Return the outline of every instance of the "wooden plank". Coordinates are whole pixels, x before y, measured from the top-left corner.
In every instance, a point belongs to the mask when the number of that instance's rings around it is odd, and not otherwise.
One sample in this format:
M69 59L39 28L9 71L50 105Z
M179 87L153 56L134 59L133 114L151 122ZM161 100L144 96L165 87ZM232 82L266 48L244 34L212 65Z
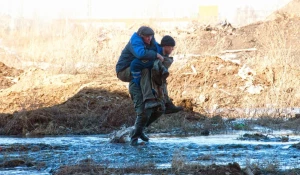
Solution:
M255 48L250 48L246 49L242 49L232 50L227 50L220 52L223 53L230 53L243 52L253 51L257 51L257 49Z

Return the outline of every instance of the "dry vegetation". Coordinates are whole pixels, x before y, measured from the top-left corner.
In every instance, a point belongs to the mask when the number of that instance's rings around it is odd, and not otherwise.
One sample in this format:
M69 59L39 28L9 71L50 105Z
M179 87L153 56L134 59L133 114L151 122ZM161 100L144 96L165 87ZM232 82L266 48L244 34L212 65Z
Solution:
M121 51L131 35L141 24L136 24L129 27L115 27L93 24L81 24L70 21L56 21L48 22L36 20L22 20L16 21L16 28L9 29L10 18L3 16L1 20L0 33L0 56L1 65L0 116L1 134L52 134L75 133L91 133L108 132L124 124L131 125L135 119L132 103L128 94L127 84L117 80L115 73L115 65ZM202 122L209 117L220 116L230 118L244 117L248 118L259 117L294 118L295 123L299 123L299 119L294 117L293 108L299 106L300 91L298 78L300 74L298 67L300 63L298 59L300 52L298 47L300 34L300 17L293 15L287 15L281 11L274 20L252 24L239 28L233 28L230 24L223 26L204 26L198 23L191 22L187 28L179 28L161 31L159 26L153 23L146 24L154 28L156 33L155 37L159 42L163 35L169 34L175 38L177 45L174 53L175 61L170 70L171 74L168 80L169 92L175 103L186 107L184 112L163 119L171 121L173 117L178 118L177 124L172 121L176 126L188 130L193 127L189 122L198 121ZM233 52L236 62L229 59L232 54L223 52L227 50L245 49L255 48L255 51L247 51ZM158 129L165 126L157 126Z
M299 134L300 128L300 121L299 114L295 115L292 109L300 106L299 72L300 16L287 14L288 10L278 11L271 20L248 25L240 28L234 28L230 25L222 26L206 26L193 22L186 28L181 28L166 30L161 30L159 25L148 23L156 32L155 38L159 41L164 34L172 35L176 40L176 48L174 52L175 61L170 70L171 74L168 80L169 93L175 104L184 106L185 111L171 115L165 115L146 130L150 132L170 132L181 135L200 134L207 129L212 133L223 132L229 127L236 130L243 129L251 129L251 125L256 124L276 129L290 128ZM25 20L17 21L17 26L14 30L9 28L10 19L2 15L0 22L0 135L49 135L72 134L91 134L108 133L123 126L132 126L135 119L133 104L128 93L127 85L116 78L115 71L115 65L121 51L131 35L141 24L137 24L127 27L98 26L94 24L81 24L70 21L57 21L47 22L36 20L31 21ZM217 172L229 174L246 174L247 169L241 169L239 164L235 163L222 166L217 165L205 166L188 164L180 153L174 155L171 169L154 169L154 165L138 165L122 169L116 169L96 164L93 160L84 160L76 165L67 165L59 168L54 174L109 174L142 173L162 174L166 173L181 174L190 173L213 174ZM279 173L276 164L271 162L266 168L255 164L249 165L256 174L300 174L298 169ZM253 122L242 125L232 125L231 121L237 118L259 118ZM234 52L234 58L230 58L231 54L223 51L256 48L255 51ZM204 155L201 159L215 159L209 155ZM249 90L262 87L254 93ZM229 120L223 121L224 116Z

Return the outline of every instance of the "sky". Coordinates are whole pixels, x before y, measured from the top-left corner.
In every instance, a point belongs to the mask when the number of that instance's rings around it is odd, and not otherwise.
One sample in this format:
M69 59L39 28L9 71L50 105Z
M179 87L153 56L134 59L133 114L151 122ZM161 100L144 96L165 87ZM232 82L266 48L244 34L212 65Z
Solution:
M214 5L218 6L220 17L232 20L236 17L236 8L248 6L251 7L255 10L261 12L270 13L286 4L292 0L186 0L182 1L166 0L120 0L0 0L0 14L8 14L11 16L16 18L21 16L27 18L41 18L45 19L62 18L97 18L104 19L127 18L159 18L157 17L174 18L191 17L196 16L199 10L199 6Z

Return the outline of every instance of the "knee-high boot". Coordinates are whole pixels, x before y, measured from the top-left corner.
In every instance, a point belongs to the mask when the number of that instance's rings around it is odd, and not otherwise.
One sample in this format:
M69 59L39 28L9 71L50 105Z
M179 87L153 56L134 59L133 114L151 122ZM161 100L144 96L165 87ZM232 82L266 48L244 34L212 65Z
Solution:
M131 135L131 139L130 143L133 147L134 146L138 145L138 138L140 138L143 133L145 127L147 123L148 119L147 115L145 113L141 113L143 114L138 115L135 122L134 129Z

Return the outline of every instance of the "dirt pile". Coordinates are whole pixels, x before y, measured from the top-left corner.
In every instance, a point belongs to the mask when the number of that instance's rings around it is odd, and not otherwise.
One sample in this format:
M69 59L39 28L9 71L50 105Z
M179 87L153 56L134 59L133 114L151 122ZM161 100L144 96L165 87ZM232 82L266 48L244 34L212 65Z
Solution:
M0 90L0 109L1 113L0 120L0 134L22 134L45 135L43 134L81 133L92 134L90 133L108 132L115 127L119 127L125 123L132 125L134 121L134 112L133 105L128 94L126 83L119 82L116 77L112 77L109 71L105 69L102 70L99 77L91 77L85 74L79 74L75 75L67 74L53 74L43 70L35 68L30 68L19 75L15 84L8 88Z
M21 74L24 71L20 70L10 67L7 66L1 62L0 63L0 90L3 89L7 88L11 86L16 83L17 79L15 78Z
M79 89L88 79L86 75L65 75L63 74L59 75L55 75L39 69L35 68L31 68L26 70L17 77L14 84L8 88L2 90L0 94L1 98L1 104L0 111L3 113L25 110L35 109L39 107L45 107L61 103L65 101L70 97L74 95Z
M230 110L232 108L263 107L269 102L268 99L271 94L272 87L276 82L281 81L277 76L277 71L279 72L284 69L281 65L276 68L253 69L244 64L239 64L233 60L228 60L217 57L205 57L191 58L187 60L181 60L173 65L171 68L171 74L168 80L169 84L168 84L170 96L175 99L176 103L184 106L197 112L204 113L214 113L221 108ZM299 92L296 88L300 85L297 81L288 83L290 86L285 87L282 93L289 93L295 97L297 93L299 98ZM291 68L287 70L288 74L294 77L300 76L300 71Z
M245 26L237 28L236 26L231 26L230 21L226 21L221 24L214 26L207 25L207 26L197 23L191 23L187 30L179 29L170 33L178 40L185 40L183 44L188 46L192 51L192 53L199 54L206 54L217 53L226 50L231 50L253 48L259 49L257 53L244 53L240 55L244 58L251 57L258 53L263 54L270 48L267 47L274 43L274 41L281 39L286 44L284 49L291 49L292 55L299 55L299 49L298 49L300 33L300 17L299 8L300 4L299 0L294 0L284 7L271 15L266 21L261 21ZM179 48L179 53L186 51ZM188 43L187 41L192 41L192 43Z
M298 67L300 63L297 58L300 56L299 42L300 34L300 19L297 15L286 15L267 21L262 21L238 28L234 28L230 23L225 23L218 26L203 26L195 24L187 31L177 31L176 37L180 38L180 32L186 38L195 42L193 44L201 46L196 48L198 54L205 55L212 50L220 56L193 56L190 58L186 55L174 62L171 68L171 75L169 81L170 96L178 103L183 105L198 112L205 113L215 111L219 108L236 108L261 107L281 105L286 107L293 106L299 106L300 91L298 89L299 84L297 80L300 74ZM299 7L299 0L295 0L280 10L292 12ZM230 61L230 56L234 56L234 62ZM271 61L277 59L276 65ZM300 14L296 10L294 14Z
M296 16L300 17L300 11L299 13L300 7L300 0L292 0L291 2L286 5L282 8L271 14L268 18L270 20L287 19L287 18L298 17Z

